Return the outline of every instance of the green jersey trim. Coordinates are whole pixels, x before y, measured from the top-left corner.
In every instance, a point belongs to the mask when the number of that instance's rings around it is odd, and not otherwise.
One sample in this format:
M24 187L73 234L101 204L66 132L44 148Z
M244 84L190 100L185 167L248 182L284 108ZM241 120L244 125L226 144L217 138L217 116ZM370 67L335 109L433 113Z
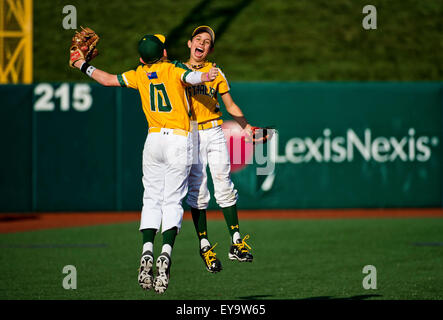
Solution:
M118 73L117 78L121 87L127 87L125 82L124 82L123 78L121 74L119 74Z

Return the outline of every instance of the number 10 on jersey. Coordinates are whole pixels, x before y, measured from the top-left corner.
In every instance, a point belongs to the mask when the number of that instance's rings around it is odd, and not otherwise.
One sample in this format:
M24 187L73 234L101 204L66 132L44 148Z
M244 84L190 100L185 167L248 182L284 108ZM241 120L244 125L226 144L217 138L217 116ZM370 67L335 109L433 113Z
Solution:
M170 112L172 109L171 103L166 91L166 89L163 83L157 84L150 83L150 101L151 111L156 112L154 111L165 112Z

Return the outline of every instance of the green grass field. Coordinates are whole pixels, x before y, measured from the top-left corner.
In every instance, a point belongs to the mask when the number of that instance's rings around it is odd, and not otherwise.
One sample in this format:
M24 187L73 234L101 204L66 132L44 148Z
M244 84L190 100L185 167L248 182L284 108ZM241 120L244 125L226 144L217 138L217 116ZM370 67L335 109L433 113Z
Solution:
M47 230L0 235L0 299L119 299L167 299L179 300L254 299L403 299L443 299L443 219L427 218L410 218L406 219L270 220L241 220L241 231L250 233L255 261L247 264L229 261L227 255L229 238L224 221L209 221L210 238L218 243L216 249L225 269L217 274L211 274L206 271L199 256L192 221L185 220L174 249L170 286L164 296L144 291L138 286L137 275L138 263L141 251L141 236L138 231L138 223L129 223L110 225ZM377 290L365 290L362 286L364 275L361 271L365 265L374 265L377 269ZM65 265L74 265L77 270L77 290L64 290L61 283L66 275L61 271ZM156 243L157 253L161 243L161 238L157 236Z

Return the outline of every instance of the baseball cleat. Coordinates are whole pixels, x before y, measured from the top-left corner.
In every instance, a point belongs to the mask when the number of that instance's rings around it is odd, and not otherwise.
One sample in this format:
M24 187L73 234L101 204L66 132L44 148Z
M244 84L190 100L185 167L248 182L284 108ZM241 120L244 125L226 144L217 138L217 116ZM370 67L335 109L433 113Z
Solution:
M169 283L170 273L171 259L168 253L164 252L157 258L156 264L157 274L154 280L154 288L155 292L161 294L165 292L167 288Z
M151 251L147 251L143 253L140 261L140 265L138 279L139 285L145 290L149 290L152 288L153 284L153 271L152 269L154 261L153 253Z
M251 262L253 261L253 257L251 253L248 251L252 248L244 241L248 239L249 239L249 235L247 235L242 239L238 239L236 242L231 245L230 251L228 255L230 260L237 260L241 262Z
M206 246L200 250L200 255L202 258L206 268L208 272L214 273L218 272L222 270L222 266L220 260L216 257L216 253L213 250L217 244L216 243L213 247L207 246Z

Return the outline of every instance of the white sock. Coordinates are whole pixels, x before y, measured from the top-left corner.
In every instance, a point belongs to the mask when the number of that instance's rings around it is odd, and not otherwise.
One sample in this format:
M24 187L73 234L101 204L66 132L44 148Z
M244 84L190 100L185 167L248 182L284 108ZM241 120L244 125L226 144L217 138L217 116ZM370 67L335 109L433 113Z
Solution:
M210 243L206 238L202 238L200 241L200 248L202 249L207 246L210 246Z
M168 253L169 256L171 256L172 252L172 247L168 244L164 244L162 247L162 253L164 252Z
M237 243L237 240L240 239L241 239L240 233L237 231L237 233L236 231L232 237L233 241L233 243Z
M149 251L153 252L153 243L151 242L147 242L143 244L143 250L142 254L143 253L149 250Z

